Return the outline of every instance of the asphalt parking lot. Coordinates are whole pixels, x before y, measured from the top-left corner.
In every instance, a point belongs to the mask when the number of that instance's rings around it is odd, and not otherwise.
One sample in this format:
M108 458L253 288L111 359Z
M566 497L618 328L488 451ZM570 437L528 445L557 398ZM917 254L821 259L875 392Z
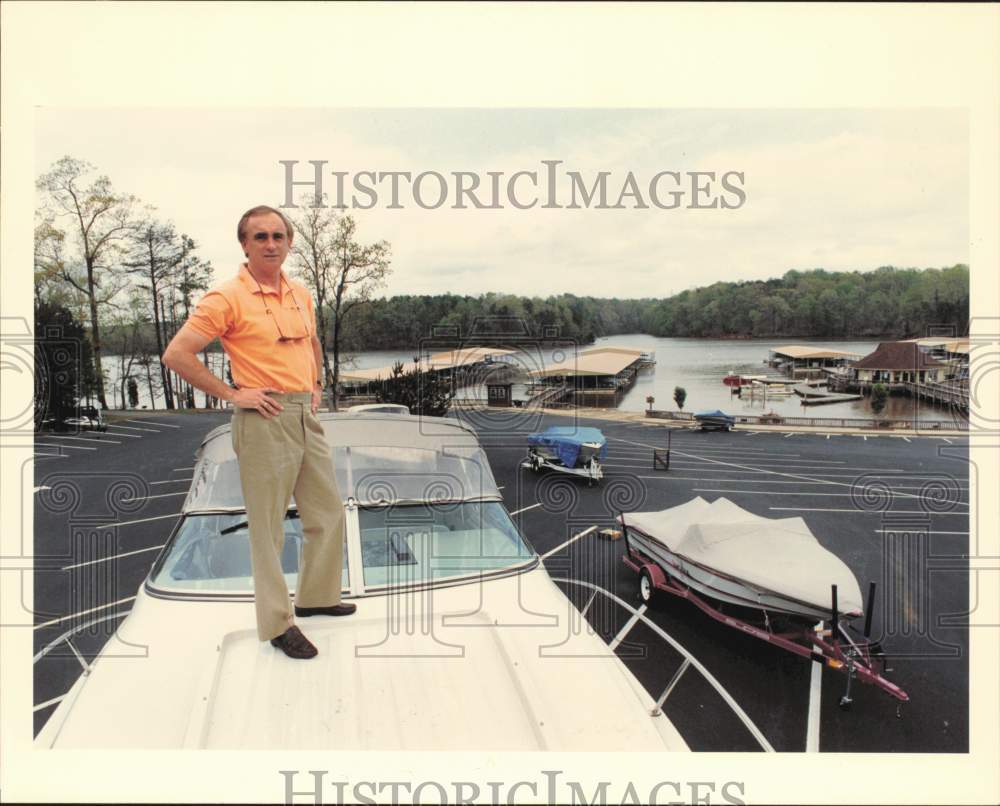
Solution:
M801 751L809 747L840 752L965 752L968 747L968 634L961 625L968 606L969 476L965 440L952 437L906 437L783 432L673 430L669 471L653 470L653 448L667 448L667 427L581 419L578 424L601 428L609 443L604 479L597 488L558 472L521 470L525 439L508 436L492 437L489 415L473 415L508 507L539 554L544 554L592 526L609 527L617 511L654 511L681 504L698 495L712 501L722 495L758 515L775 518L801 515L822 545L846 562L866 593L870 580L877 583L872 636L882 642L889 657L887 677L906 691L912 700L897 709L897 701L875 688L853 683L851 711L838 708L846 677L719 624L689 603L660 592L643 614L699 660L739 704L777 751ZM656 700L665 690L684 659L651 627L603 594L587 608L588 621L610 643ZM689 669L663 707L695 750L759 750L760 745L703 678ZM592 532L545 559L551 576L589 582L639 609L638 576L621 562L624 541L609 541ZM561 586L582 611L594 590L566 582ZM528 423L529 429L573 421L551 416ZM510 420L497 416L501 432L510 430Z
M646 424L579 420L602 430L610 443L603 482L594 487L563 474L520 470L527 431L568 422L566 417L525 417L479 412L466 418L478 430L509 511L566 593L657 700L684 661L663 632L700 662L744 711L776 751L963 752L968 750L968 635L962 617L968 606L969 478L966 447L961 439L780 433L672 431L670 470L653 470L652 449L666 447L668 428ZM34 695L36 732L118 624L173 527L191 477L194 451L208 430L229 421L229 415L152 412L113 420L106 434L39 435L35 448L35 652L39 652L68 630L96 620L78 634L71 649L63 644L36 661ZM802 516L822 544L846 562L866 591L869 580L879 584L873 632L890 655L890 678L908 692L912 701L902 706L874 687L854 684L852 711L837 708L846 677L716 623L688 603L662 594L642 609L635 573L622 564L623 543L597 536L619 511L659 510L699 496L712 500L722 495L765 517ZM663 707L695 750L756 750L759 744L705 679L691 669L679 680Z

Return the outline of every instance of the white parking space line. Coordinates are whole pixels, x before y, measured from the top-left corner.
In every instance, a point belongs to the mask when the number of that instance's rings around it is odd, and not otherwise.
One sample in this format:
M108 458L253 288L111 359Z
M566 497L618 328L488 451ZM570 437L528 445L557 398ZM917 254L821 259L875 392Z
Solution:
M694 492L708 492L731 493L750 495L762 495L785 496L790 495L794 496L829 497L846 497L851 498L858 494L863 493L866 488L859 488L857 492L853 493L825 493L809 491L803 492L792 492L761 490L714 489L704 488L692 488ZM956 501L954 505L961 506L969 506L968 502Z
M168 497L172 497L182 495L186 495L188 491L184 491L174 492L163 494L152 495L143 497L138 497L122 499L122 503L145 500L149 500Z
M944 437L938 437L936 438L941 439L945 442L949 444L953 444L952 440L949 439Z
M810 469L840 471L848 470L857 471L903 472L902 470L867 467L855 467L833 462L828 463L810 462L795 460L787 462L766 462L749 459L743 459L738 461L750 468L784 468L797 471ZM680 458L675 461L679 463L696 466L715 463L719 460L707 457L692 457L697 461L687 458Z
M114 432L108 432L113 434L116 438L122 438L143 439L142 435L133 434L129 434Z
M37 712L60 702L68 695L64 694L46 701L37 705L33 706L33 712Z
M128 602L135 600L136 596L131 596L117 601L85 610L35 625L33 629L39 629L57 624L74 619L86 614L110 608Z
M141 428L133 426L125 426L115 423L107 425L110 428L126 429L134 431L140 431L154 433L160 433L160 430L157 429Z
M964 512L935 512L923 510L901 510L897 509L877 510L844 509L836 508L806 508L784 507L769 507L770 510L779 511L818 512L826 512L847 513L869 515L902 514L918 514L932 516L957 516L968 517L968 513Z
M786 438L786 439L795 435L794 432L784 433L783 437Z
M812 662L807 723L806 752L819 752L821 699L821 688L823 664L818 662ZM822 622L815 627L818 633L822 628ZM821 654L815 646L812 651L817 655Z
M755 471L760 474L769 474L781 477L809 481L815 481L819 477L831 475L827 474L813 473L809 475L802 475L794 473L786 473L718 460L707 460L728 468L738 468L743 472ZM859 487L855 485L844 482L829 481L828 484L835 486L848 487L856 490L865 489L867 485ZM896 494L901 498L919 498L921 496L900 492ZM711 472L703 467L694 472ZM680 451L676 452L682 456L687 455ZM880 470L883 474L892 471ZM642 446L644 443L632 443ZM967 513L956 513L962 514L967 516ZM857 510L846 510L852 512Z
M541 506L541 503L537 503L534 505L528 506L510 513L511 517L533 509Z
M592 594L586 605L584 607L580 612L581 616L585 617L595 599L597 595L596 589Z
M540 559L543 560L579 539L593 532L598 528L594 525L572 537L558 546L541 555Z
M677 460L671 457L671 466L677 465L686 472L700 472L760 475L772 473L778 475L790 475L796 478L796 474L781 473L769 469L740 465L733 466L746 468L741 470L723 469L714 469L702 463L694 463ZM903 470L880 470L873 468L856 468L859 473L822 473L808 470L808 476L819 478L857 478L864 470L866 475L879 477L883 474L904 474L899 476L893 475L885 476L890 479L901 478L908 473ZM626 468L648 466L651 462L628 465L618 465ZM929 474L928 478L939 478L939 475ZM805 470L801 468L788 468L794 470ZM718 464L730 464L723 462L718 462ZM849 468L836 468L842 470L846 470ZM606 462L603 466L609 466Z
M187 478L182 478L152 482L148 483L151 485L157 485L173 483L179 483L193 480L193 477L185 477Z
M801 486L828 485L828 481L802 481L798 480L792 481L783 480L734 478L729 479L714 477L688 477L663 474L654 476L635 476L640 479L662 479L692 481L701 481L715 483L784 485L792 484ZM902 485L893 483L885 483L889 489L918 490L924 490L925 486ZM970 487L958 485L957 489L961 491L968 491Z
M772 454L768 452L758 455L753 455L743 452L727 452L713 453L704 451L700 449L686 449L682 446L673 446L673 450L683 451L687 456L697 459L708 461L720 459L736 459L756 463L787 464L813 466L818 465L845 465L849 463L845 460L830 460L823 458L814 459L804 458L799 454L785 456ZM650 456L651 450L639 453L621 453L622 458L634 459L640 456ZM619 451L609 451L609 455L618 455ZM660 450L665 449L665 445Z
M740 448L732 450L699 446L690 446L690 450L696 451L700 454L712 456L714 455L740 457L741 456L756 456L772 458L790 459L801 458L802 454L775 451ZM688 449L687 445L680 444L676 446L681 449Z
M168 427L178 429L182 427L174 424L168 424L157 422L145 420L130 419L126 419L126 422L131 422L146 425L150 425L164 427Z
M60 435L60 436L52 438L63 440L69 440L93 442L100 444L123 444L114 440L89 438L69 436ZM121 436L116 434L115 436Z
M764 449L757 449L740 447L732 449L717 447L710 447L693 444L691 445L674 443L675 448L693 451L710 455L717 454L728 456L757 455L779 458L801 458L801 453L794 453ZM645 453L645 449L617 447L616 450L627 452ZM621 441L620 438L609 437L609 441ZM649 447L666 448L666 444Z
M51 458L68 458L67 454L60 454L40 453L36 452L32 454L34 457Z
M128 552L121 553L94 560L65 566L60 569L64 571L76 568L107 562L116 559L156 550L161 549L165 543L160 545Z
M809 472L808 477L790 473L779 473L775 471L756 470L752 469L744 470L712 469L701 466L678 468L685 472L728 473L732 475L748 475L753 476L770 475L784 476L814 480L824 480L819 483L835 484L841 482L825 481L826 479L858 479L860 474L838 474ZM898 471L901 475L864 474L871 480L892 484L898 481L915 481L923 478L940 480L940 475L932 474L915 474ZM665 471L662 476L640 476L640 478L661 478L668 479L673 471ZM629 466L620 466L626 469L642 469ZM604 467L615 466L604 463ZM845 486L852 486L844 482Z
M179 472L187 470L193 470L195 466L190 466L186 467L176 468L172 469L172 472Z
M647 605L643 604L630 618L615 637L609 644L609 647L613 652L640 619L647 609Z
M718 459L711 456L704 456L693 453L685 453L685 458L678 460L689 463L707 463L716 462L725 459L733 458L752 466L769 467L773 466L780 467L805 468L813 467L820 468L829 468L835 470L849 469L854 470L880 470L884 468L861 468L852 466L848 467L849 463L843 460L810 460L806 459L778 460L732 457L725 456Z
M901 438L908 443L912 442L911 441L910 438L906 437L907 436L903 436L899 437Z
M755 462L751 460L737 466L744 467L750 470L760 470L768 473L772 467L785 468L795 471L808 471L812 468L819 470L829 469L835 471L845 471L886 474L906 473L905 469L872 467L840 466L816 464L800 465L795 465L783 463L773 463ZM703 460L699 462L693 462L681 457L676 462L700 467L705 464L735 464L728 462L720 462L716 460ZM818 472L814 474L810 472L810 475L822 475Z
M890 529L889 532L904 531L917 532L923 534L961 535L968 535L969 531L952 531L930 530L924 530L917 528L907 530L905 529ZM872 530L877 534L884 534L885 528Z
M68 445L57 443L34 443L38 447L52 447L64 449L95 451L99 449L86 446Z
M179 517L182 513L179 512L166 515L157 516L148 518L129 521L115 522L104 524L91 528L98 529L130 525L149 522L163 519Z

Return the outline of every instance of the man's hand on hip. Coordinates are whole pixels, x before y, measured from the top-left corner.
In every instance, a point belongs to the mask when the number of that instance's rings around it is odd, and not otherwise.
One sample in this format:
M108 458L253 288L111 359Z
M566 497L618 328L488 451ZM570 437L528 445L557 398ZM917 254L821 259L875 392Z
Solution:
M276 415L284 409L279 402L269 397L267 393L280 393L280 390L266 387L264 388L243 388L236 390L231 399L232 405L245 409L254 409L268 419Z
M322 390L318 388L314 388L312 391L311 406L311 411L315 415L322 401Z

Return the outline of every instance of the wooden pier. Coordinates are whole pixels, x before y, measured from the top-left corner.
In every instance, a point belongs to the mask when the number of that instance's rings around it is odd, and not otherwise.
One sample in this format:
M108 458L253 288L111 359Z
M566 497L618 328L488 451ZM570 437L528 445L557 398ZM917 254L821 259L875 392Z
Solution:
M969 411L969 397L968 380L959 380L940 382L899 382L893 383L882 381L863 381L833 376L829 380L829 389L837 391L857 392L863 394L870 394L873 386L879 382L891 393L904 393L916 398L965 411Z
M942 383L915 383L911 382L903 384L911 396L943 405L955 407L968 411L969 407L969 390L967 381L947 381Z

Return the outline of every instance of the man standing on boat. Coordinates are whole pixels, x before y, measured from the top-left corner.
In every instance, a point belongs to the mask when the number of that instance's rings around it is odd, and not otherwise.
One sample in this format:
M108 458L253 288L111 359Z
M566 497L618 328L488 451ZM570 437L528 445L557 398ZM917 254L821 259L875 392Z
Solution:
M294 604L294 616L348 616L357 606L340 601L345 516L322 426L315 415L322 396L322 348L316 334L313 302L308 290L281 270L295 233L289 220L277 209L258 205L241 217L236 231L246 258L237 275L208 292L164 352L162 362L198 389L233 404L232 441L237 456L249 527L258 635L294 658L313 658L318 651L296 625L281 564L286 512L293 493L305 537ZM218 336L230 360L235 388L228 386L199 361L197 354Z

